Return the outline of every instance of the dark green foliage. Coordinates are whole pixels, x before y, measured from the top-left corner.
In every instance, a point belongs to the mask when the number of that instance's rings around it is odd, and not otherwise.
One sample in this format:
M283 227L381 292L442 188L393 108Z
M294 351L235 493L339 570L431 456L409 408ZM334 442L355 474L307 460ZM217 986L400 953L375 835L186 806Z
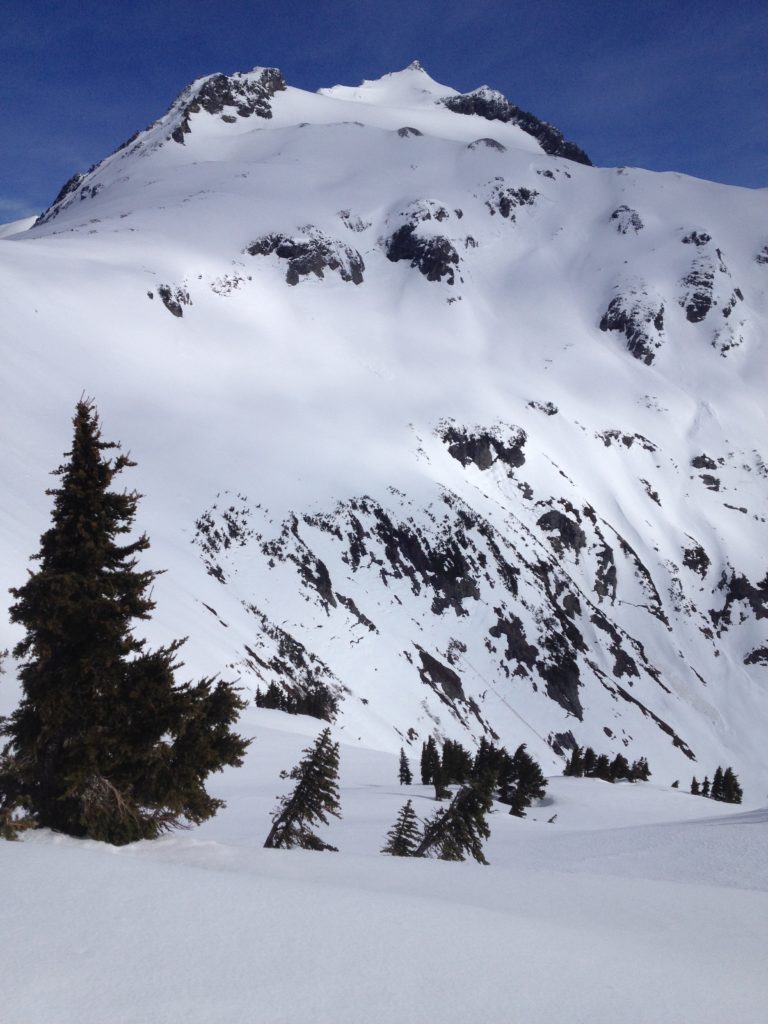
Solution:
M421 778L424 785L430 784L433 780L434 771L440 765L440 759L434 737L430 736L422 746L421 761Z
M584 761L582 748L576 746L571 753L563 773L564 776L573 777L580 777L584 775Z
M605 781L614 782L622 780L633 782L638 780L647 781L651 774L647 759L642 757L633 762L631 766L623 754L617 754L612 762L606 754L598 755L590 746L583 751L578 745L572 752L563 772L565 776L597 778Z
M691 794L699 795L720 801L738 804L742 802L743 791L732 768L728 767L724 770L719 765L714 774L711 785L706 777L700 791L697 784L695 791L692 783Z
M671 788L676 789L680 788L679 787L679 780L675 780L671 785Z
M152 838L169 829L207 820L224 804L207 794L203 783L210 772L241 762L248 743L230 730L244 704L231 685L209 679L177 686L174 679L180 640L152 652L132 633L135 621L148 619L154 607L149 590L158 573L137 569L137 556L150 545L145 534L129 542L140 494L109 490L116 475L135 464L124 454L108 455L120 446L102 441L94 403L81 399L75 412L73 444L66 463L55 471L61 486L46 492L54 498L51 527L42 535L37 568L22 586L12 590L11 620L26 628L25 637L15 648L23 694L19 707L0 727L7 741L0 759L0 803L7 824L11 813L27 815L36 825L116 844Z
M593 773L593 777L599 779L606 781L611 781L610 759L604 753L597 756Z
M723 795L722 799L726 802L740 804L742 801L743 792L738 780L731 767L727 767L724 772L723 779Z
M446 774L441 764L438 763L434 769L432 775L432 780L435 790L435 799L439 801L449 798L451 794L447 786Z
M392 856L409 857L414 856L419 844L420 832L416 815L413 809L410 798L402 808L395 823L387 836L387 840L381 852Z
M425 823L423 837L413 855L419 857L434 856L442 860L463 861L469 855L482 864L487 864L482 847L483 840L489 838L490 832L485 818L492 805L492 784L490 780L486 784L476 783L464 786L458 791L447 808L442 808Z
M272 681L264 692L258 687L255 696L255 703L257 707L272 709L295 715L301 714L331 722L337 711L337 701L331 692L319 682L310 690L303 692L296 690L287 691Z
M691 795L700 795L700 786L698 781L695 775L692 779L690 791Z
M328 815L341 817L338 788L339 744L332 741L330 729L326 728L318 737L313 747L304 750L304 758L289 772L281 772L281 778L295 779L297 783L292 795L281 797L273 817L273 825L264 844L265 848L278 848L287 849L295 847L320 851L326 850L337 852L337 848L321 840L311 829L320 823L328 825Z
M404 749L400 748L399 775L399 783L402 785L411 785L413 780L412 772L406 755Z
M498 781L500 801L510 806L510 814L524 818L526 809L536 800L544 798L546 790L546 781L539 765L527 752L525 744L520 744L514 755L503 764Z
M447 739L444 743L442 753L442 770L445 783L463 784L473 775L473 760L469 752L458 742Z
M594 777L597 761L597 754L591 747L587 747L584 753L582 764L582 773L584 777Z

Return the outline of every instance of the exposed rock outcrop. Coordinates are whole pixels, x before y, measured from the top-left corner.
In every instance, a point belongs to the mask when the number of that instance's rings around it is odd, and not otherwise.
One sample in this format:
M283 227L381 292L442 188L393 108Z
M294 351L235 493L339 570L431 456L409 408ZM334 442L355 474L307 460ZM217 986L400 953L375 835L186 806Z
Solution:
M582 149L573 143L566 140L560 130L509 102L501 93L484 86L469 93L446 97L440 100L446 107L454 112L467 115L478 115L488 120L514 124L536 139L547 154L562 157L582 164L591 165L590 159Z
M277 234L266 235L252 242L245 250L248 254L264 256L274 255L286 262L286 282L291 285L297 285L302 278L312 274L322 280L327 270L335 273L344 281L358 285L362 283L365 267L362 257L358 251L337 240L331 239L315 229L308 228L306 234L293 237Z
M637 212L626 205L621 205L612 212L610 219L615 224L617 231L621 234L627 234L630 230L636 234L643 229L644 225L642 220Z
M600 330L605 332L614 331L622 333L626 338L628 351L636 358L649 365L653 362L656 353L663 343L664 333L664 302L648 288L640 283L632 285L618 286L618 294L612 298L599 323Z
M192 115L204 111L212 115L223 115L223 119L231 123L236 120L234 114L241 118L255 116L267 119L272 118L271 100L275 93L286 90L286 84L281 72L275 68L260 68L248 73L238 73L231 75L215 74L203 80L197 88L191 87L191 96L187 100L184 93L180 98L178 116L169 137L179 144L184 144L184 137L190 133Z

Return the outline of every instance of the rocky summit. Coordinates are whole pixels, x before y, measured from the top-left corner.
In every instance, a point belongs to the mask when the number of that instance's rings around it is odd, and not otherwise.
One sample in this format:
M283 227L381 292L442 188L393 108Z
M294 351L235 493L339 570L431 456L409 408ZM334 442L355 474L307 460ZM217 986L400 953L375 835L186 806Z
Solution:
M277 689L336 722L349 742L415 753L430 734L475 745L483 735L513 749L521 742L553 773L576 744L649 761L660 782L702 776L719 763L735 765L748 794L765 793L768 691L768 193L631 168L598 168L564 133L485 86L465 94L435 82L417 62L381 79L309 92L292 87L275 68L201 78L184 90L164 115L90 170L75 175L36 221L0 233L3 366L4 587L19 586L49 518L48 475L67 449L73 406L83 393L97 400L106 439L120 440L138 464L128 484L143 493L138 524L152 538L147 567L167 569L154 588L157 611L147 628L153 643L186 634L186 672L238 679L246 697ZM0 648L19 639L5 623Z

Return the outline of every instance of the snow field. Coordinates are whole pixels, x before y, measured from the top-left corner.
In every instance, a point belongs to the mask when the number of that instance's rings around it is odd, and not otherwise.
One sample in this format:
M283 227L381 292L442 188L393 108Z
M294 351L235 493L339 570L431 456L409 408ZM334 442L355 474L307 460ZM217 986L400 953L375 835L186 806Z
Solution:
M290 768L318 730L313 720L253 711L247 723L256 737L244 767L213 778L210 790L227 798L228 809L201 828L121 849L33 832L18 844L0 843L0 884L5 942L0 974L6 1019L17 1024L64 1024L107 1020L114 1024L372 1024L388 1021L437 1022L649 1024L696 1020L697 1024L761 1024L768 994L768 872L765 865L768 810L738 811L649 784L612 786L587 780L551 779L546 805L517 821L500 808L489 817L493 836L485 848L492 866L389 858L376 854L403 801L411 796L420 817L435 810L430 787L396 785L396 757L360 747L342 746L342 818L327 830L340 854L262 850L282 768Z

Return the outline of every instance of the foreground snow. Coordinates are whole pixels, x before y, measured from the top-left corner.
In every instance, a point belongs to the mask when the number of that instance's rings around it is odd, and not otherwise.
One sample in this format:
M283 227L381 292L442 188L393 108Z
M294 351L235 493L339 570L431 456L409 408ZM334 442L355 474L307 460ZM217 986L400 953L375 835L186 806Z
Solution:
M292 765L318 723L253 711L248 726L256 738L245 767L217 779L213 789L228 799L228 809L203 829L121 849L40 833L15 844L0 843L0 899L4 908L3 1018L16 1024L108 1021L112 1024L367 1022L537 1022L758 1024L767 1004L768 913L768 810L731 809L651 784L616 786L582 780L552 779L546 804L519 822L497 809L487 850L491 866L391 859L376 853L406 795L422 817L434 811L430 788L396 786L396 757L359 747L342 747L342 820L331 827L339 855L262 850L281 769Z

